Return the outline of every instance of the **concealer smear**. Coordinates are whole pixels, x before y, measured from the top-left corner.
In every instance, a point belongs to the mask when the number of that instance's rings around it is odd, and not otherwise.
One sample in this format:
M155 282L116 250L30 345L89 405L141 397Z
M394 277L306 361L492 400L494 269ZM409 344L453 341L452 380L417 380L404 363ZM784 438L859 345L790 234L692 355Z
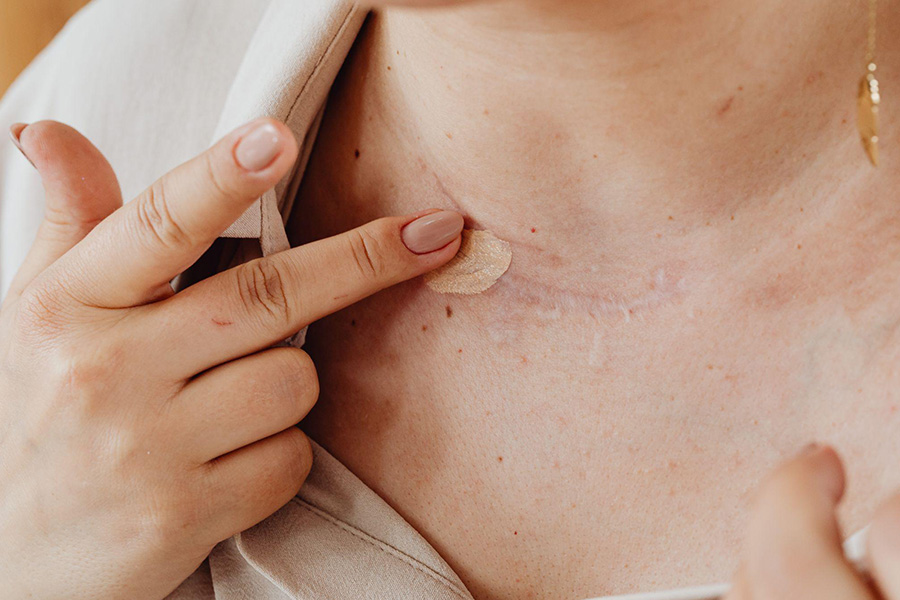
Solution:
M465 229L462 233L462 239L460 249L454 259L445 265L425 275L425 283L437 293L470 295L482 293L492 287L509 268L512 258L511 245L507 242L499 239L487 231Z

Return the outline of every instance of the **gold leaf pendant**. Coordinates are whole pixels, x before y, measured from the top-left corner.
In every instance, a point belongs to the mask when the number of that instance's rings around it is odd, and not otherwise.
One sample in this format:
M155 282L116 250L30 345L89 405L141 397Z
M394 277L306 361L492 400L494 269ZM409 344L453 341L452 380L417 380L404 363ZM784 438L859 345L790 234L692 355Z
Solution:
M858 128L864 148L873 165L878 166L878 110L880 101L879 84L872 71L875 64L870 64L870 71L860 80L858 96Z

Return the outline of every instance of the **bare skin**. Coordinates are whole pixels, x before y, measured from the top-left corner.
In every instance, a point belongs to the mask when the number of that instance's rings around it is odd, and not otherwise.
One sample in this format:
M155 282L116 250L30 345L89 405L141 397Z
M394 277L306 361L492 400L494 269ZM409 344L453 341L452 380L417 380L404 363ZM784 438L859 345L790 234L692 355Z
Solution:
M877 505L900 483L894 464L900 448L896 326L898 153L888 154L877 172L867 164L854 131L853 96L864 48L865 18L838 2L611 2L522 0L422 11L389 9L368 24L335 89L292 227L296 241L333 234L383 214L399 213L421 202L461 210L471 222L514 244L513 267L495 288L478 297L439 297L414 280L319 322L310 332L309 349L319 368L323 396L304 428L388 500L441 551L478 599L569 598L728 580L737 565L749 495L770 467L812 440L832 442L843 454L852 478L841 513L846 535L869 522ZM883 65L897 62L896 16L885 12L881 21ZM895 139L899 114L885 106L883 140ZM886 71L883 87L900 87Z

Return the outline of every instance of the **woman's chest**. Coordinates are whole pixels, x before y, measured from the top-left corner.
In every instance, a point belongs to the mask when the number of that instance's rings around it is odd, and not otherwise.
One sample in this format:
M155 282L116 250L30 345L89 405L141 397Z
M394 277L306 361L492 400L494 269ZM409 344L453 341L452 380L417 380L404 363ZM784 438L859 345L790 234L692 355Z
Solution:
M402 514L439 550L477 598L580 597L726 580L735 564L747 503L759 479L777 463L814 439L834 444L847 460L850 485L845 516L849 531L863 526L881 497L900 483L900 474L890 469L900 448L893 433L897 426L894 322L889 311L868 310L854 313L839 303L820 303L804 310L772 309L770 292L715 296L693 294L655 308L599 317L572 305L525 302L501 285L481 297L440 296L411 281L313 326L309 350L317 362L324 392L305 428Z

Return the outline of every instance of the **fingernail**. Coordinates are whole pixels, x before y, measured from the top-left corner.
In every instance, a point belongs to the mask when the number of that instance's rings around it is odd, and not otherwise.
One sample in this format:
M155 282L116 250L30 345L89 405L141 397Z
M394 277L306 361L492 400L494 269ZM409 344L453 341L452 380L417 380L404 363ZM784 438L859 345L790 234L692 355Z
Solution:
M842 496L845 482L841 462L835 451L828 446L817 443L810 443L803 448L797 458L804 458L810 460L815 469L816 478L820 487L836 503Z
M259 124L243 136L234 151L235 158L238 164L249 171L259 171L264 169L272 163L284 148L284 140L278 129L270 123L264 122Z
M406 225L401 232L402 241L411 252L418 254L424 254L433 252L444 247L460 235L464 225L463 217L459 213L451 211L439 211L421 217Z
M21 134L28 125L24 123L14 123L9 130L10 138L15 146L26 159L33 166L35 165L27 155L20 141Z

